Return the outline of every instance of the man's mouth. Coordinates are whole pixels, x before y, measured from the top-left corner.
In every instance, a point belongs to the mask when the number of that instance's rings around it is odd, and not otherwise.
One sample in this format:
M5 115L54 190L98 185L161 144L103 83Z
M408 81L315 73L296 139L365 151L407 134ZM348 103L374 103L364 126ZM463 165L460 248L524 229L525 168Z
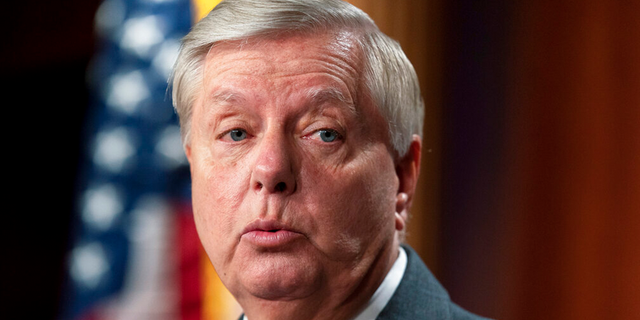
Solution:
M241 239L247 241L256 247L270 249L281 247L287 245L303 236L303 235L284 224L275 220L258 220L249 224L243 231Z

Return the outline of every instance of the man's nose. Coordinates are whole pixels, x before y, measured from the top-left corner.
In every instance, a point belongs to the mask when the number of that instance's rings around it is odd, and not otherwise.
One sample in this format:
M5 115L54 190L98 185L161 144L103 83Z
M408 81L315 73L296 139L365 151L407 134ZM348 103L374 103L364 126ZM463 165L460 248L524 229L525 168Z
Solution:
M251 181L252 187L257 193L272 194L281 194L286 195L295 192L296 188L296 180L290 147L285 136L273 134L274 135L267 135L259 142L255 165L253 169Z

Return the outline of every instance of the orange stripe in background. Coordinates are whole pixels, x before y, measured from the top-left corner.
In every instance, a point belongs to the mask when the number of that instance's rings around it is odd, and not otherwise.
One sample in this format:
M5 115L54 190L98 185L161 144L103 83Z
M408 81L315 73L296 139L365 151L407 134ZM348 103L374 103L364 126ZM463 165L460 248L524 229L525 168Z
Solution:
M203 284L203 295L202 320L217 320L238 319L242 311L235 299L222 283L204 250L202 250L200 263L201 277Z
M214 7L222 1L223 0L192 0L194 21L198 21L205 17Z

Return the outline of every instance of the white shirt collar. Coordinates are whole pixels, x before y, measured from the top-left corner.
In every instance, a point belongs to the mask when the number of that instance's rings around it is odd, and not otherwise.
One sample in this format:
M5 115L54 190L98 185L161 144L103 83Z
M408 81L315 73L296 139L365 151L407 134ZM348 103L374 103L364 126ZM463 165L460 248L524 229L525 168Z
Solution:
M407 256L405 250L401 247L399 247L399 255L383 281L371 298L363 311L352 320L373 320L377 318L380 313L388 303L395 292L401 281L405 272L407 264Z
M388 303L399 285L404 275L408 261L405 250L401 247L399 247L399 255L383 281L368 302L364 310L357 315L353 320L373 320L377 318L380 313ZM245 314L242 320L248 320Z

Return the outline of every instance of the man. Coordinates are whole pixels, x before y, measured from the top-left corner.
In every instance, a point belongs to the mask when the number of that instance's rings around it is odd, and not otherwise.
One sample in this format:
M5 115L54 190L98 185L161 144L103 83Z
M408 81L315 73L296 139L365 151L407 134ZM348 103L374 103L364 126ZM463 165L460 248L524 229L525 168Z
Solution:
M381 33L366 14L341 0L226 0L219 5L186 36L174 70L173 83L174 104L179 115L187 157L191 166L193 207L197 229L205 250L222 281L239 302L249 320L273 319L476 319L454 304L410 247L400 247L419 172L423 107L415 72L397 43Z

